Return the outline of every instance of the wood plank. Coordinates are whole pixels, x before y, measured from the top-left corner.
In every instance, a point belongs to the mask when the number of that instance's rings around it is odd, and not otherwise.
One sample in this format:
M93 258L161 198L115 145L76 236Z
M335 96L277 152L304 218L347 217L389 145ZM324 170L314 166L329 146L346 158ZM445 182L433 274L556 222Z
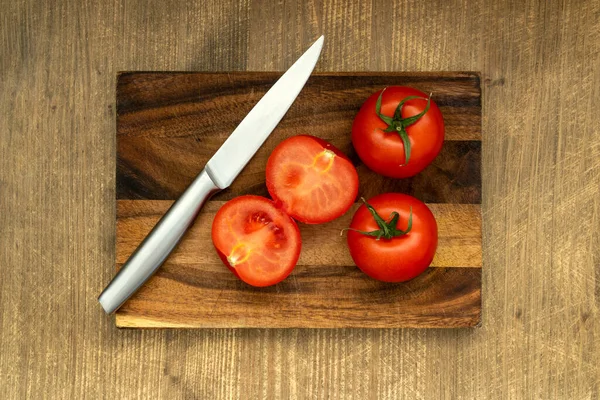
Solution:
M435 216L438 224L439 238L438 250L432 263L434 267L461 267L482 268L481 242L481 205L448 204L428 204ZM341 230L349 226L351 218L359 204L355 204L350 211L343 216L329 223L320 225L308 225L299 223L303 244L301 255L298 264L312 266L350 266L354 264L346 245L346 237L340 235ZM124 263L143 239L171 205L173 201L141 200L117 200L116 264ZM219 264L220 260L214 250L210 236L212 222L216 211L225 203L222 201L209 201L202 210L195 223L186 234L185 238L168 258L172 264Z
M282 74L278 72L229 72L225 73L147 72L121 72L117 79L117 109L121 134L140 136L165 136L165 127L173 127L175 131L169 131L168 136L200 135L210 137L218 137L228 127L234 128ZM431 94L444 115L448 140L481 140L480 118L481 94L479 74L472 72L454 72L422 72L414 73L390 72L314 73L309 79L300 96L281 122L279 128L298 128L297 119L314 118L313 114L322 115L321 124L309 128L322 129L323 122L329 124L328 134L341 128L350 126L355 113L371 94L387 86L410 86ZM206 116L199 118L203 113L226 114L231 121L219 120L219 124L200 124ZM174 115L188 123L180 124L172 119Z
M368 327L375 328L396 327L447 328L476 326L480 323L481 303L481 268L431 268L410 282L402 284L390 284L370 279L354 266L346 267L323 265L297 266L292 276L277 285L265 288L254 288L240 281L220 264L184 264L168 261L154 278L121 308L116 318L117 326L133 328L171 327L196 328L268 327L277 328L315 328Z
M205 150L198 150L196 138L157 139L120 137L118 141L117 180L117 199L175 200L181 194L214 153L204 154ZM414 177L406 179L388 179L368 169L360 160L346 137L346 143L340 146L357 167L360 181L359 196L369 198L383 192L400 192L412 195L424 201L434 203L456 203L481 204L481 141L446 141L438 157L423 171ZM266 149L273 145L270 138L265 148L261 148L241 174L227 190L218 194L215 200L228 200L240 195L249 194L269 196L266 189L264 169L270 152Z

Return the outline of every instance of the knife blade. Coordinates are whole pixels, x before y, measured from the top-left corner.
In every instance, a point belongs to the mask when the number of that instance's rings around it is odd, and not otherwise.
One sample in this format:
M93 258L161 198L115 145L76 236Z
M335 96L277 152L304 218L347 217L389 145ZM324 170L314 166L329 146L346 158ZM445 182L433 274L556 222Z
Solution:
M245 117L208 162L205 167L178 199L158 222L99 296L98 300L106 313L111 314L117 310L156 272L179 242L187 230L191 226L203 205L210 197L219 191L228 188L275 128L293 103L311 74L319 58L325 37L321 36L277 81Z

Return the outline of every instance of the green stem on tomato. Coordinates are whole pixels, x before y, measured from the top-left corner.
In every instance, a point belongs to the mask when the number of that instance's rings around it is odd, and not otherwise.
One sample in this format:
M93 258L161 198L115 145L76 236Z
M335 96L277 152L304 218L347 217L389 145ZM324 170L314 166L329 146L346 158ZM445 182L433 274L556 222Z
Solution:
M379 229L371 231L363 231L351 228L344 229L341 233L342 233L346 230L351 230L367 236L372 236L379 240L383 237L385 239L390 239L407 234L412 230L412 221L413 217L412 210L412 205L410 208L410 213L408 221L407 229L405 230L398 229L397 226L399 219L399 213L395 211L390 214L389 222L386 222L370 204L363 198L361 199L371 214L378 225Z
M388 124L387 128L382 131L387 132L397 132L401 139L402 140L405 152L405 158L404 162L401 166L408 164L411 152L411 147L410 140L407 133L406 128L413 124L426 114L430 107L431 94L429 95L425 109L419 114L406 118L402 118L402 108L407 101L415 99L425 99L419 96L408 96L401 100L396 109L393 117L387 116L381 113L382 96L385 88L381 92L376 103L376 113L381 120Z

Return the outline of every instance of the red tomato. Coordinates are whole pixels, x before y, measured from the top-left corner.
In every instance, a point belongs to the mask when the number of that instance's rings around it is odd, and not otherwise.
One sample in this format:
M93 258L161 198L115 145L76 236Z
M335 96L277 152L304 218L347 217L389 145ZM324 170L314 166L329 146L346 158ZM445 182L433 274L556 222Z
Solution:
M219 209L213 221L212 230L212 240L219 256L228 268L239 278L250 285L262 287L275 284L286 278L294 268L298 260L301 247L301 237L296 223L270 200L262 197L246 195L238 197L228 202Z
M442 147L445 129L442 115L437 105L424 93L414 88L394 86L385 89L374 94L365 101L355 118L352 129L352 141L357 154L367 167L382 175L394 178L404 178L413 176L420 172L436 158Z
M278 205L289 215L301 222L312 224L328 222L344 214L352 205L357 195L358 189L358 177L357 172L351 161L339 150L324 140L309 135L302 135L289 138L280 143L274 150L268 160L266 170L266 183L269 193Z
M353 216L347 238L350 253L357 266L364 272L372 278L388 282L400 282L412 279L425 271L432 261L437 247L438 237L437 225L434 216L425 204L412 196L398 193L387 193L376 196L367 202L371 210L366 205L362 205Z

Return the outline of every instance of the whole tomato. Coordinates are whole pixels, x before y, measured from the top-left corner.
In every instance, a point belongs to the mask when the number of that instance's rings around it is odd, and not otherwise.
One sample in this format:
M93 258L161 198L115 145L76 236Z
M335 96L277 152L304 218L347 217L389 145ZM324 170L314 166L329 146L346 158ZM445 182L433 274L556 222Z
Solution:
M395 178L404 178L413 176L420 172L434 160L441 150L445 131L443 118L440 110L431 97L420 91L410 87L392 86L375 93L365 101L355 118L352 129L352 142L359 157L370 169L384 176Z
M375 279L387 282L400 282L412 279L424 272L431 263L436 251L438 240L437 223L432 213L424 203L409 195L397 193L386 193L371 198L368 202L363 199L364 205L358 208L351 222L347 238L350 253L357 266L365 273Z

